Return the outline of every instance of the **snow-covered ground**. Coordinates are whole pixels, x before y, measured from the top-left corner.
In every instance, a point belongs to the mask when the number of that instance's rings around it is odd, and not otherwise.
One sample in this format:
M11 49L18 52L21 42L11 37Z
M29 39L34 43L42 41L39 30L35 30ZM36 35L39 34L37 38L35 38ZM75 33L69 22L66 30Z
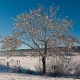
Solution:
M80 79L76 79L68 78L56 78L43 76L36 76L24 74L20 74L12 73L0 73L0 80L80 80Z
M45 76L33 75L26 74L12 73L11 73L7 71L11 68L7 69L9 68L5 69L7 65L7 62L9 62L9 66L11 67L17 65L22 67L26 69L34 70L35 72L35 67L34 66L38 64L36 63L38 63L40 59L37 57L36 58L32 57L12 57L8 58L4 57L0 57L0 65L3 65L5 66L3 67L0 66L0 80L80 80L80 79L66 78L57 78ZM79 61L80 56L76 56L72 58L74 58L74 59ZM19 62L20 63L17 63L17 59Z

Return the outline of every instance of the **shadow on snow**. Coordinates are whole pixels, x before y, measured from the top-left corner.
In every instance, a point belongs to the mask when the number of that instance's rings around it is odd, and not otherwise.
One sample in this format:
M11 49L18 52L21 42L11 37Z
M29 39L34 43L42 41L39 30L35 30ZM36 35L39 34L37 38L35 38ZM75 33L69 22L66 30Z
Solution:
M38 76L40 74L36 71L32 70L23 68L20 66L14 66L12 67L5 65L0 64L0 72L3 73L1 72L5 73L9 72L7 73L17 73L24 74L28 74L36 76ZM50 77L55 77L62 78L60 77L71 78L80 79L80 76L66 75L68 76L54 76L54 74L52 75L51 73L52 76ZM50 76L50 74L48 72L47 75L44 76Z

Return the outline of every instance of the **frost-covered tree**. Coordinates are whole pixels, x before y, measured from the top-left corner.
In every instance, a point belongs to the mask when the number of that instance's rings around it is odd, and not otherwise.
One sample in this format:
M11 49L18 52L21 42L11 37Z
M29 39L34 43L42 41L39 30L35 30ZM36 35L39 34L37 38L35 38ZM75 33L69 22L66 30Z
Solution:
M13 51L16 49L19 49L17 48L21 45L20 40L17 40L17 37L8 35L1 37L0 43L2 44L1 49L1 50L5 50L9 58L11 56Z
M28 11L30 11L29 13L25 12L23 12L23 13L16 16L13 20L14 26L14 30L13 28L12 35L15 37L12 37L8 36L3 39L5 40L2 40L3 47L2 48L4 49L8 47L8 49L12 49L13 50L21 44L24 44L28 46L32 49L39 53L42 57L43 69L43 75L46 71L46 61L47 53L55 50L56 55L62 55L61 51L59 47L66 47L68 50L71 49L72 46L73 48L74 42L80 43L79 40L75 39L77 38L70 35L70 30L71 30L73 25L73 21L72 20L68 20L67 17L62 18L62 16L58 16L57 13L57 12L59 9L59 7L54 7L54 5L50 6L46 11L44 8L44 6L40 5L39 4L37 9L35 8L31 10Z

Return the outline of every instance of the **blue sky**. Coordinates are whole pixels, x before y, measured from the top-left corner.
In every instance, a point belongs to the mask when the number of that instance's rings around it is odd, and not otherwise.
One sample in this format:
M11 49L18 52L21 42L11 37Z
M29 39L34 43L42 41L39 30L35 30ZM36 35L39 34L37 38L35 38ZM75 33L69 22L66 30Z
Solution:
M59 8L58 14L63 15L63 17L68 16L69 18L67 19L73 20L77 21L76 22L73 27L75 29L71 31L71 33L74 37L75 35L80 41L80 0L0 0L0 34L4 35L9 34L11 34L11 30L9 29L13 28L13 25L11 17L13 17L13 18L20 13L24 12L24 11L28 12L29 11L29 7L30 9L34 7L34 8L37 7L37 3L40 4L44 4L45 8L48 7L54 3L55 6L59 6L60 4L60 10Z

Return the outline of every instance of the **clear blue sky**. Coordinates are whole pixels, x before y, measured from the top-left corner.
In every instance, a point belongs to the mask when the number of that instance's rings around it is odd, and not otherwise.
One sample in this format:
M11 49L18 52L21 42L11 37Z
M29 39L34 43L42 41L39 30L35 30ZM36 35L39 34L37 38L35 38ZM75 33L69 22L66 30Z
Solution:
M70 20L75 20L76 22L73 27L75 29L71 31L71 33L74 37L75 35L80 41L80 0L0 0L0 34L4 35L9 34L11 33L10 28L13 28L13 25L11 17L14 17L20 13L24 12L24 11L28 12L29 10L29 8L37 7L37 3L40 4L44 4L45 7L48 7L54 3L55 7L56 6L60 5L60 10L59 8L58 14L65 16L63 17L68 16Z

